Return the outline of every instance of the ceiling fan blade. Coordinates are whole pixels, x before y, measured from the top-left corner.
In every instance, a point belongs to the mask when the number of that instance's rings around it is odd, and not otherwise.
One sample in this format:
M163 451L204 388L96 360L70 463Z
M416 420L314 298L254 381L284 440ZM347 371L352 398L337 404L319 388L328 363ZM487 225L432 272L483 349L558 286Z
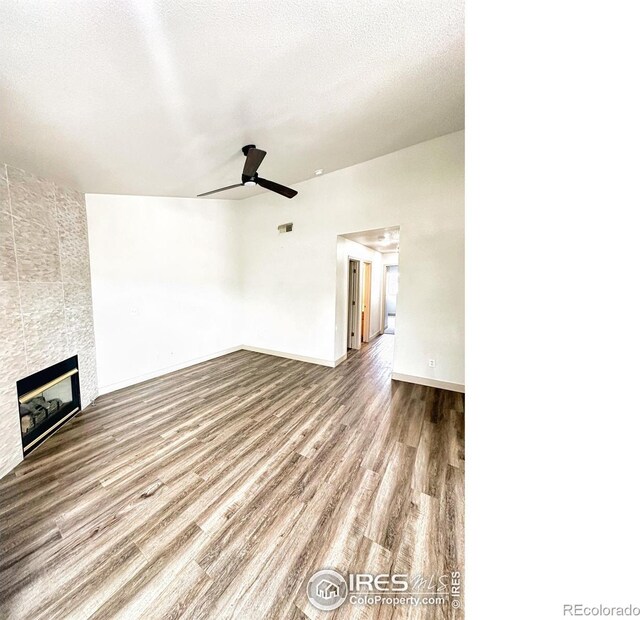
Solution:
M224 187L214 190L201 194L197 195L197 197L203 197L216 193L228 190L234 188L243 186L243 183L239 183L241 184L236 184Z
M290 199L297 195L297 191L287 187L266 179L259 177L256 180L259 185L265 188L282 195Z
M252 148L248 151L242 175L251 177L255 174L258 168L266 155L265 151L256 148Z

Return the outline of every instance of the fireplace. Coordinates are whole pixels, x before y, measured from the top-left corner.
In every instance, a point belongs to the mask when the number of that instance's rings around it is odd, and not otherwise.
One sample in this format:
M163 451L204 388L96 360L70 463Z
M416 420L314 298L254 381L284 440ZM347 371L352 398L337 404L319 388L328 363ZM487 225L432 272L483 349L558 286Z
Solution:
M23 452L25 456L49 437L81 409L78 361L77 355L36 373L17 382L20 423L22 435Z

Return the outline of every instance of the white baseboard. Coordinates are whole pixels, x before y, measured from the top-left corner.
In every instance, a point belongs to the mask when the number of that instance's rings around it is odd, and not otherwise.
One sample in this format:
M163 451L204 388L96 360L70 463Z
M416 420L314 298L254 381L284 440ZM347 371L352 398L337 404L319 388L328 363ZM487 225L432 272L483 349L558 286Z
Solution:
M193 359L170 366L159 369L107 385L102 386L98 385L98 396L99 396L155 378L207 361L241 350L243 347L238 345L198 358Z
M324 366L331 367L335 367L339 361L329 360L298 355L290 353L257 347L248 346L244 344L241 348L248 351L290 359Z
M120 389L141 383L147 380L155 378L229 354L240 350L244 350L334 368L347 359L347 353L335 360L330 360L305 356L279 351L244 345L240 345L225 349L203 357L193 359L117 382L102 386L98 386L98 396L104 395ZM464 393L465 385L445 381L393 372L391 379Z
M429 378L409 375L393 372L392 375L392 379L395 380L438 388L461 393L465 393L465 385L456 383Z
M346 353L339 358L334 361L334 367L336 367L340 364L347 359L348 354Z

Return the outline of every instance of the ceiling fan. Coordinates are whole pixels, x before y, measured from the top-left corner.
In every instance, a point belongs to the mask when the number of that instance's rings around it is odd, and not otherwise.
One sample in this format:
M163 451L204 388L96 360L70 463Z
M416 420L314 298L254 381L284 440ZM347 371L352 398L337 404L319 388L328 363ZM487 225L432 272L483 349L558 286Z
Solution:
M246 145L241 149L246 158L241 178L241 183L224 187L197 195L203 197L216 193L243 186L254 186L258 185L264 188L282 195L288 198L292 198L297 195L297 191L269 180L259 177L257 173L258 168L266 155L265 151L256 148L255 145Z

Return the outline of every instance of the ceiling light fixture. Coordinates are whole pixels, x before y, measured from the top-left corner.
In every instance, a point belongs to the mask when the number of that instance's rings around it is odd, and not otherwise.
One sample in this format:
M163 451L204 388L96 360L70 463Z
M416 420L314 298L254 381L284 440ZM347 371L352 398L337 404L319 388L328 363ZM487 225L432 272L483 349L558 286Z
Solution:
M321 168L316 170L314 174L317 176L322 175L324 171L325 170Z

